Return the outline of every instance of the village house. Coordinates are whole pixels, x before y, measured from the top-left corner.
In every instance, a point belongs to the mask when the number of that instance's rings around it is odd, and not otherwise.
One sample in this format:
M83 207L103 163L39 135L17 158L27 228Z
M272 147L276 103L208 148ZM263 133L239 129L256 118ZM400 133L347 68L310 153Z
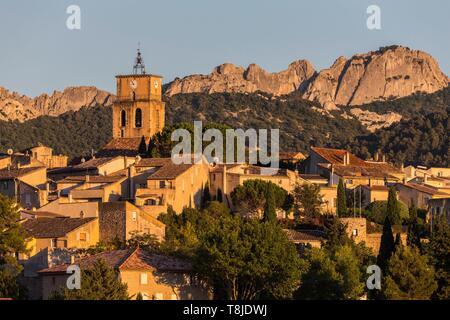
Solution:
M387 186L379 185L374 185L370 186L364 185L362 185L357 187L355 191L357 195L361 194L361 203L363 208L376 201L388 201L389 189Z
M307 174L318 174L329 179L331 185L337 185L342 178L346 186L351 189L359 185L382 185L391 185L399 182L403 182L405 178L405 174L400 170L385 161L384 156L382 161L370 161L362 160L346 150L325 148L311 147L311 151L310 155L305 161L305 169Z
M40 215L49 215L51 214L73 218L90 218L94 217L99 219L99 239L102 241L109 241L117 239L124 241L129 239L133 233L141 234L146 233L153 234L158 240L163 240L165 235L165 225L156 218L158 217L147 212L127 201L105 202L77 202L67 203L56 200L47 205L30 213Z
M9 168L0 170L0 194L14 199L19 203L21 207L27 209L38 208L46 204L48 200L48 187L46 175L46 167L30 167L28 168L13 169Z
M423 209L428 209L429 201L432 199L438 199L448 197L450 194L450 189L437 188L435 187L413 183L408 183L404 184L397 184L396 188L398 191L399 199L409 206L409 207L413 205L418 208Z
M211 292L208 286L197 279L192 273L192 267L190 263L175 257L150 253L138 248L135 249L110 251L74 260L74 264L79 265L82 270L91 269L95 262L100 259L106 262L109 266L117 271L122 282L126 284L128 288L128 294L134 300L140 292L144 300L204 300L213 298ZM68 275L66 271L69 264L61 264L37 272L42 280L42 295L43 299L47 299L55 292L65 287Z
M165 224L157 220L157 216L149 213L136 206L129 202L123 201L125 202L107 202L99 204L100 240L104 241L121 240L129 240L133 234L150 234L155 236L157 240L162 241L165 236Z
M56 183L57 187L56 190L61 198L70 203L73 202L110 202L119 201L124 195L128 197L128 182L126 173L108 176L97 175L99 176L92 176L88 175L84 176L72 176L64 178Z
M127 168L133 164L136 160L136 157L116 156L115 157L95 158L91 159L87 161L83 161L79 164L61 168L48 170L48 177L52 180L57 182L66 178L67 177L79 176L94 175L99 175L104 176L111 175Z
M130 176L130 185L133 186L133 190L136 206L140 207L145 211L154 215L158 215L166 211L170 205L179 214L185 208L199 208L202 203L202 196L204 188L208 182L209 166L205 159L197 164L174 164L171 158L149 158L142 159L133 166Z
M24 151L12 153L11 155L0 155L0 169L9 168L7 167L16 168L41 167L52 168L56 168L67 167L68 157L63 155L53 155L53 149L45 146L40 143L37 146L23 150Z
M79 218L57 217L50 218L48 217L41 217L33 219L29 219L21 223L27 235L27 246L29 253L20 257L20 260L25 260L35 255L45 248L71 248L86 249L96 244L99 240L99 224L97 218Z
M305 248L309 246L313 248L321 248L322 244L326 241L325 235L323 232L314 230L301 230L299 231L291 229L283 229L289 240L296 245L298 251L303 252Z
M448 223L450 223L450 194L449 196L441 198L435 199L431 199L428 201L429 211L429 218L430 220L434 220L438 217L444 215L447 219Z

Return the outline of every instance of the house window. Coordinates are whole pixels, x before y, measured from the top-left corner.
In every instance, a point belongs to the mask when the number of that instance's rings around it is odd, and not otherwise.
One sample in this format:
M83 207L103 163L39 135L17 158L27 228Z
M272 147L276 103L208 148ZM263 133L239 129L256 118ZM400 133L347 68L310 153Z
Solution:
M87 241L87 233L85 232L80 232L79 235L79 241L83 242Z
M154 199L147 199L144 204L144 205L149 206L154 206L158 205L156 200Z
M127 111L123 110L121 112L121 127L125 127L126 125L126 112Z
M352 232L352 235L356 237L357 235L358 237L358 229L354 229Z
M166 181L160 181L159 184L160 189L165 189L166 187Z
M132 220L135 221L137 220L137 213L136 212L132 212Z
M67 248L68 246L68 241L66 240L64 240L63 243L64 248Z
M142 126L142 111L139 107L137 110L136 108L135 115L135 127L137 128L141 128Z
M53 239L51 241L51 247L53 248L57 248L58 240L57 238Z
M141 273L140 276L140 284L143 285L147 285L148 283L148 278L147 273Z

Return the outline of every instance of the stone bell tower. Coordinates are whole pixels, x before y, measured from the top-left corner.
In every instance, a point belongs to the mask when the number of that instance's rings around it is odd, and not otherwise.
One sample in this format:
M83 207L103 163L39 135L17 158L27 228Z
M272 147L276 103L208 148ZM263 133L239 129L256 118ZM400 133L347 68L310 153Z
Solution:
M117 99L113 106L113 138L140 138L145 137L147 142L155 134L159 132L164 128L165 122L165 104L162 100L162 77L158 75L148 74L146 73L143 59L139 48L133 69L133 73L128 75L120 75L116 76L117 84Z

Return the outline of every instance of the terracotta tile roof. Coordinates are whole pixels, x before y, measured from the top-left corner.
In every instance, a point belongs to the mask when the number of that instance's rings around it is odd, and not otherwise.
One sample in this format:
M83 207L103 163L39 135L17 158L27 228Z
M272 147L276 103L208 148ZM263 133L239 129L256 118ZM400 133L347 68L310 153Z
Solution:
M333 169L335 174L342 177L365 177L384 178L388 178L394 180L400 180L392 174L402 174L398 170L391 166L387 164L380 163L379 165L375 164L372 164L368 166L344 165L333 165ZM332 169L325 164L319 164L319 166L323 167L329 170Z
M172 162L171 158L144 158L134 165L137 167L161 167L168 164L172 163Z
M100 259L104 260L109 266L117 270L154 271L154 270L170 272L188 272L192 270L192 265L186 261L175 257L150 253L138 248L139 249L118 250L101 253L76 260L75 263L79 265L81 269L89 269ZM60 265L38 271L40 273L57 273L66 272L68 264Z
M414 183L409 183L405 184L399 184L408 188L414 189L421 192L426 193L430 195L440 195L444 196L449 195L449 193L443 192L436 188L429 186L422 185Z
M139 155L139 148L142 138L114 138L100 150L97 154L98 157L103 157L120 156L118 155L125 156L129 156L133 157Z
M15 178L19 178L30 173L40 170L45 169L45 167L30 167L30 168L10 169L11 170L5 169L1 169L0 172L0 180L10 180Z
M300 177L306 180L328 180L327 178L317 174L299 174Z
M131 250L115 250L113 251L104 252L97 254L81 258L75 260L75 264L79 265L81 269L87 269L92 268L96 261L100 260L104 260L107 264L109 266L117 270L123 262L127 259L132 252ZM65 273L69 264L56 265L56 266L44 269L39 271L39 273Z
M25 221L22 225L28 235L37 238L53 238L64 237L68 233L98 218L93 217L87 218L71 218L64 217L60 218L46 218L32 219Z
M187 272L192 270L192 266L189 262L175 257L169 256L150 253L145 251L141 249L136 249L129 257L119 268L121 270L151 270L179 272Z
M35 218L49 218L64 217L63 215L56 213L44 211L23 210L22 210L20 212L24 214L32 216Z
M136 167L145 168L152 168L154 167L158 169L147 178L149 179L174 179L186 171L190 168L196 164L174 164L171 158L142 158L136 165Z
M367 186L365 185L361 187L371 190L378 191L384 191L388 192L389 190L390 189L386 186L378 185Z
M74 166L73 167L73 168L88 169L95 169L110 162L116 158L118 157L105 157L103 158L94 158L87 161Z
M122 175L110 176L101 176L89 175L89 182L94 183L112 183L117 182L121 180L127 176ZM62 180L58 181L58 183L82 183L86 182L86 176L69 176Z
M283 229L283 230L286 234L289 240L294 242L309 241L320 241L324 240L324 238L320 231L310 230L298 231L290 229Z
M345 150L339 149L321 148L315 147L311 147L311 150L318 154L319 155L327 161L332 164L344 164L344 158L347 153L349 156L349 164L352 165L364 165L365 161L357 157L351 153Z

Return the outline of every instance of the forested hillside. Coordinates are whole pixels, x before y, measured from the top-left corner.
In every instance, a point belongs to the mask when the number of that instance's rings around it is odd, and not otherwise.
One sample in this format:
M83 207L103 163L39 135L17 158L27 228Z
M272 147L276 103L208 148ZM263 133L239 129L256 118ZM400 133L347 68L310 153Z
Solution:
M205 125L212 122L225 124L233 128L280 129L281 150L308 152L310 145L347 148L364 157L368 157L378 150L386 153L391 160L408 164L438 165L449 166L450 96L450 88L433 94L413 96L383 103L379 102L363 106L360 108L381 113L392 111L402 114L403 121L387 129L383 129L371 134L355 119L342 116L342 111L333 111L327 114L318 105L302 99L295 94L278 98L273 98L265 94L231 94L227 93L205 94L180 94L166 99L166 124L202 120ZM21 150L41 142L54 148L56 153L67 154L71 157L90 154L92 149L99 150L111 137L111 109L104 107L92 107L64 114L58 117L42 117L22 123L16 122L0 122L0 151L4 152L9 148Z

